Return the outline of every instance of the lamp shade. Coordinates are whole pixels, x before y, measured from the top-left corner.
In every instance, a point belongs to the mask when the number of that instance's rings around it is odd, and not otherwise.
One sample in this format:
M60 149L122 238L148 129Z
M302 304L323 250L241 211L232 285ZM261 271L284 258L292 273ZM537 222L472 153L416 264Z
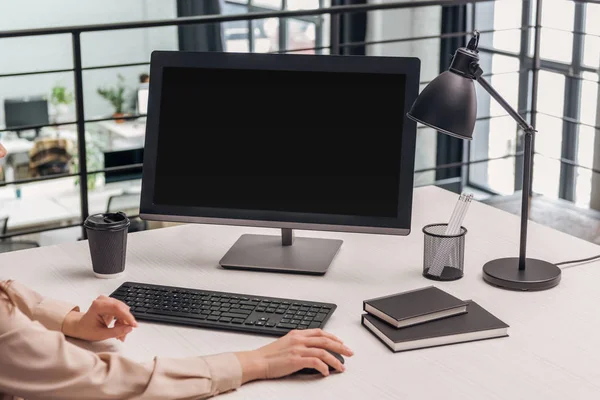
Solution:
M411 119L449 135L463 139L471 140L477 115L477 107L476 94L473 79L448 70L442 73L426 86L414 102L411 109L407 115Z

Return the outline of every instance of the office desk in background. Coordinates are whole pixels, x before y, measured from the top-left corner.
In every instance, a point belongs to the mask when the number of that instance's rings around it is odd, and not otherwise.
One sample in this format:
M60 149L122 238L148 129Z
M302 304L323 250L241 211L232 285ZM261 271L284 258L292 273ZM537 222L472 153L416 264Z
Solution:
M398 399L482 400L487 399L600 399L600 314L596 311L600 300L600 261L566 269L559 287L543 292L511 292L492 287L482 281L480 268L489 259L515 255L518 249L519 219L515 216L474 201L464 222L468 230L466 241L465 276L461 280L445 283L429 281L422 277L423 237L421 229L425 224L447 221L458 196L433 186L415 189L412 232L408 237L321 232L297 232L298 236L308 235L344 239L343 246L325 277L225 270L218 267L218 261L241 234L251 232L271 232L278 236L278 230L204 225L186 225L132 234L129 238L126 275L117 280L99 280L92 275L90 258L86 241L0 255L2 278L16 279L46 295L76 302L85 309L98 294L108 295L125 280L205 289L333 302L339 306L325 328L343 339L357 353L346 361L347 372L323 378L304 376L252 383L222 397L226 399ZM473 299L510 325L510 337L393 354L360 324L362 300L432 284L464 299ZM180 357L256 348L270 342L273 338L237 333L144 323L130 335L125 344L119 346L124 355L139 361L150 360L153 356ZM532 222L529 229L529 255L555 262L600 254L600 247Z

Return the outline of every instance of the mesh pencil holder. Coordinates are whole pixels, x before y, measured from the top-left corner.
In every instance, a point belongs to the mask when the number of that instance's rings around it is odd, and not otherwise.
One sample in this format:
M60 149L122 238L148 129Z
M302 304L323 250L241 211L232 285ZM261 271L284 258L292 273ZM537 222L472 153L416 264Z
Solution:
M424 238L424 249L423 276L429 279L440 281L450 281L459 279L463 277L465 238L468 229L461 226L459 233L454 235L446 235L445 232L448 224L429 224L423 228Z

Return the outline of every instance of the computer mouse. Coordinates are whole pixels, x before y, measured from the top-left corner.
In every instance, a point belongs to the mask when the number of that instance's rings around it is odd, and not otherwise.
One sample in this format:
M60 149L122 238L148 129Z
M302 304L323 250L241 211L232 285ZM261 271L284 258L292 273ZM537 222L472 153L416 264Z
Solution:
M321 372L316 369L312 368L305 368L296 372L296 374L320 374ZM327 351L331 354L343 364L344 364L345 360L344 360L343 356L335 352L328 350ZM335 371L335 367L329 366L329 371L331 372Z

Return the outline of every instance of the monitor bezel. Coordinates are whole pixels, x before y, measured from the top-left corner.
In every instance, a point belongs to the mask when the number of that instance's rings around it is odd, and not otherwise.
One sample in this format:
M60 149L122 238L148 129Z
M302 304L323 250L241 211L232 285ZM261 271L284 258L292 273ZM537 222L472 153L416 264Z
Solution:
M409 235L411 228L414 166L416 137L416 123L406 116L419 92L420 60L414 57L336 56L328 55L232 53L207 52L155 51L151 54L150 81L140 208L140 217L147 220L276 228L400 235ZM405 74L404 108L402 112L403 124L401 147L399 196L397 217L393 218L271 211L177 206L153 203L157 156L163 69L168 67L312 71Z

